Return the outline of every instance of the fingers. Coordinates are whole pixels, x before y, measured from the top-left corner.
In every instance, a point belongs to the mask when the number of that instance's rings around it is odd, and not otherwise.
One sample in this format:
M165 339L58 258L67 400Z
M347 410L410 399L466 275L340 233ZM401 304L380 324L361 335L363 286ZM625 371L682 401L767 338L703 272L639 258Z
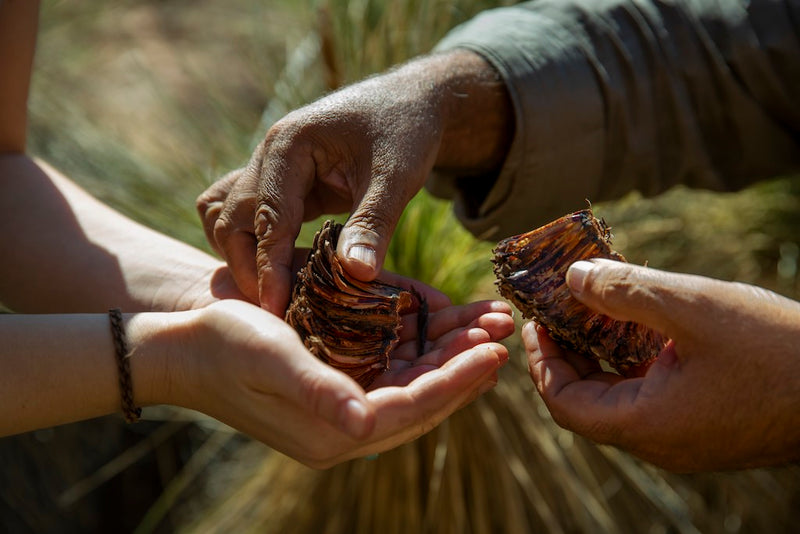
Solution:
M430 341L426 343L425 354L417 355L417 344L413 342L403 343L396 348L391 355L393 370L399 365L442 365L446 360L455 355L481 343L493 341L487 331L481 328L464 328L455 328L434 342Z
M402 174L399 169L387 174L376 173L373 168L373 175L362 198L356 197L357 205L343 228L336 251L343 260L344 265L350 275L359 280L370 281L376 278L381 270L390 240L401 215L410 198L407 194L405 184L410 183L409 177Z
M309 353L303 352L287 362L285 357L281 359L281 363L286 363L288 368L274 375L279 378L281 393L302 410L308 410L354 439L360 440L368 437L374 429L376 418L375 410L368 402L364 391L356 382L343 373L330 367Z
M428 306L430 312L435 312L439 310L452 305L450 298L445 294L433 287L414 279L385 270L380 273L379 279L384 282L393 285L409 290L413 290L420 294L426 299Z
M618 445L630 451L643 452L648 440L653 441L653 434L674 421L664 421L663 403L669 403L672 395L670 391L678 365L674 343L670 342L650 367L644 377L625 378L613 373L604 372L598 363L561 348L549 337L544 329L531 322L522 327L522 338L528 353L529 371L537 389L557 424L599 443ZM676 406L667 412L676 418L682 407Z
M428 372L442 367L451 359L482 344L491 342L488 334L484 330L477 328L455 330L448 334L447 339L430 348L426 353L419 357L410 350L404 351L408 354L392 356L389 370L382 375L369 387L370 391L379 387L394 386L405 387L419 377ZM508 360L507 352L500 351L499 355L502 366Z
M431 315L428 331L428 338L435 340L454 328L460 326L480 327L486 329L494 341L498 341L512 334L514 330L514 326L511 307L507 302L487 300L460 306L451 306Z
M491 387L496 381L496 371L500 361L497 353L505 351L504 346L494 343L480 345L458 355L445 368L429 371L410 383L407 387L383 387L370 391L367 396L377 415L376 427L369 440L354 448L354 443L339 443L340 453L326 456L323 461L314 462L315 466L324 468L345 460L391 449L415 439L433 429L452 413L465 406ZM334 451L336 447L328 447L326 452Z
M378 419L374 434L375 438L386 437L373 448L384 450L416 438L428 432L456 410L472 401L486 389L485 383L492 381L497 370L508 357L506 348L496 343L484 343L466 351L449 360L443 367L424 373L402 389L389 387L376 389L368 393L368 398L375 405Z
M294 249L294 242L299 231L299 223L295 232L293 224L266 204L261 204L256 212L255 224L256 238L255 254L258 291L258 298L262 307L282 317L289 301L293 277L292 267L295 258Z
M213 184L196 199L196 208L200 217L204 232L208 242L217 253L223 256L222 249L215 238L214 233L215 224L223 210L225 201L234 185L243 172L243 169L238 169L228 173Z
M241 292L251 301L256 302L258 298L258 284L255 258L256 244L253 228L252 212L255 208L255 197L252 191L254 179L252 171L249 167L229 173L198 197L197 204L207 239L214 249L227 263L234 279Z
M493 341L498 341L512 334L514 330L514 326L511 306L502 301L486 300L458 306L449 306L438 311L430 314L427 335L427 340L435 340L453 329L467 326L483 328L489 332ZM410 314L403 317L402 328L400 334L401 343L416 339L417 335L416 320L416 314Z
M632 412L643 379L626 379L613 373L603 373L597 364L579 356L573 359L567 359L568 352L562 349L540 328L530 321L523 328L523 339L528 355L530 373L536 387L554 419L559 425L601 443L618 443L626 426L625 422Z
M284 143L276 142L263 153L263 167L259 171L257 206L255 210L256 265L259 287L259 301L264 308L281 316L288 303L292 281L292 267L294 259L294 245L304 219L304 200L315 174L313 160L301 144L290 149L284 148ZM273 141L269 134L265 144Z
M686 330L685 325L690 327L707 318L708 310L704 305L708 285L715 283L709 279L697 276L676 274L622 262L603 259L594 259L590 261L579 261L572 264L567 273L567 281L573 296L591 308L619 320L632 321L647 325L671 337ZM681 310L679 315L674 310Z

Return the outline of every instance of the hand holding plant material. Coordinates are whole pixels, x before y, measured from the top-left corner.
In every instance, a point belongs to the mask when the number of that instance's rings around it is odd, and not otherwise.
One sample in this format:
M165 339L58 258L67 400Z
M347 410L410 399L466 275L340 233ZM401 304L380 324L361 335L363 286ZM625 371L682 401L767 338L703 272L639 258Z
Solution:
M800 354L800 304L763 289L744 284L725 282L698 276L675 274L618 262L600 259L573 263L566 277L574 296L589 307L618 320L638 321L665 334L671 341L640 377L628 378L602 371L598 363L558 347L534 322L523 328L531 376L555 420L562 426L599 442L616 445L646 460L674 471L716 470L778 464L800 458Z
M156 400L194 408L214 417L308 465L323 468L350 459L388 450L422 435L496 383L496 371L508 358L507 350L497 341L511 334L514 328L508 304L492 301L447 307L431 314L426 351L420 358L416 354L416 322L413 316L405 317L399 343L391 357L390 368L375 380L366 393L355 381L309 354L295 332L280 319L244 302L224 301L193 313L187 325L192 334L186 340L196 348L184 353L196 355L170 364L170 368L181 369L170 389L172 398Z
M352 212L338 243L338 253L351 276L369 282L380 272L391 236L404 207L423 185L434 167L464 168L474 172L500 165L507 141L508 109L504 87L491 67L475 53L458 51L443 55L430 56L340 90L286 116L271 128L245 168L231 172L201 195L197 204L208 240L229 265L240 289L250 298L274 313L281 315L290 299L292 250L302 223L324 214Z

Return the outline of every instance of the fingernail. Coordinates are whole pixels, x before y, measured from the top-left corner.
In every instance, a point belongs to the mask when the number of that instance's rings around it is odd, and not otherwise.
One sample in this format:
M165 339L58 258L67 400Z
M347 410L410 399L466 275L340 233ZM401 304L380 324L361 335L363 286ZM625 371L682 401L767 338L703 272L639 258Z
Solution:
M362 263L368 266L369 268L374 269L377 264L376 253L373 248L365 245L358 244L350 247L347 253L348 258Z
M568 269L566 277L566 282L570 289L575 293L579 293L583 292L585 279L587 275L595 266L595 264L589 261L580 260L573 263Z
M354 399L349 399L341 410L340 419L340 427L353 438L358 439L362 439L367 431L368 416L368 410L362 403Z

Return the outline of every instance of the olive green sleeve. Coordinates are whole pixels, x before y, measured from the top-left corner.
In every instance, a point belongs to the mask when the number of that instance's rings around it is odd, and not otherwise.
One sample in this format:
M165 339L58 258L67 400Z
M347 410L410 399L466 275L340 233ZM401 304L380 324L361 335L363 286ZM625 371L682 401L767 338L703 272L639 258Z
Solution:
M457 216L476 235L492 239L516 233L585 206L585 202L613 199L634 189L651 196L678 184L716 190L733 190L762 179L800 170L800 4L795 1L761 0L656 1L610 0L542 0L485 12L451 31L437 46L438 51L467 47L486 58L504 78L515 109L516 132L503 168L476 187L474 177L433 174L427 186L432 193L455 198Z

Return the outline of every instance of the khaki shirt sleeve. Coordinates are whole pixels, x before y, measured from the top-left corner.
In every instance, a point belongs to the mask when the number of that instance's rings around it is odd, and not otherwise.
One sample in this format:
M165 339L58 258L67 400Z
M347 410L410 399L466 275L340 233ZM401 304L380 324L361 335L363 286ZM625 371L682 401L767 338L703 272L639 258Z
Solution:
M800 43L798 2L770 0L666 1L544 0L487 11L450 32L437 46L438 51L467 47L486 58L505 79L515 110L516 130L508 156L499 174L480 178L434 174L427 185L432 194L454 198L456 213L465 226L475 234L490 240L518 233L585 206L585 201L611 200L633 190L652 196L677 184L716 190L729 190L800 169Z

